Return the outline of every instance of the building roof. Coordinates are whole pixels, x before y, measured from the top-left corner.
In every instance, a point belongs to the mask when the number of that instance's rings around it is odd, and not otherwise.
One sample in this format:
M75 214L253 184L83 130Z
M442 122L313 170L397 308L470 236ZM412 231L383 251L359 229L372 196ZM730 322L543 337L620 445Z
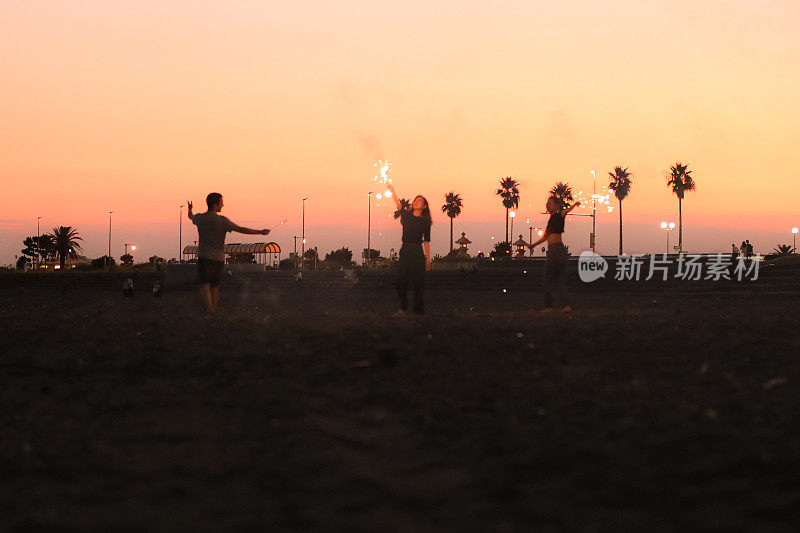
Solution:
M528 244L522 237L520 234L520 239L513 243L513 246L527 246Z
M280 246L274 242L270 242L268 243L233 243L225 245L225 254L228 255L236 253L281 253ZM185 255L196 255L199 247L195 245L189 245L184 248L183 253Z
M455 244L460 244L458 245L465 244L470 244L473 242L471 241L465 237L465 233L463 231L462 233L462 237L455 241Z

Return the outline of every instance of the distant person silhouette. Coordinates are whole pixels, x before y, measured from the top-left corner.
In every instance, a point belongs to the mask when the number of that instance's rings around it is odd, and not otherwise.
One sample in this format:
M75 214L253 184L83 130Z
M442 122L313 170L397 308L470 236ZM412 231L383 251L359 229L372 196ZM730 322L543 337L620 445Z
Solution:
M739 253L739 249L736 245L732 243L731 255L731 259L734 260L738 257Z
M408 305L407 289L410 281L413 288L414 299L413 312L422 316L425 312L423 295L425 272L431 270L430 255L430 232L432 220L428 202L423 196L416 196L411 205L411 209L403 209L399 197L390 183L389 187L397 209L401 214L400 218L402 227L402 246L399 253L397 289L400 302L400 310L396 313L401 316L407 311Z
M219 286L224 275L225 253L224 247L226 234L233 231L245 234L257 234L266 235L271 231L267 229L258 230L239 226L226 217L219 214L224 204L222 194L214 192L209 194L206 199L208 208L206 212L197 214L192 213L193 206L191 201L187 201L188 209L187 214L190 219L197 227L199 236L197 256L198 260L198 275L200 283L200 293L203 306L207 312L213 313L217 310L219 298Z
M547 313L553 311L553 294L557 292L563 305L562 312L568 312L572 310L567 293L565 280L567 267L569 259L569 254L561 239L564 232L566 215L581 203L578 202L567 208L562 200L554 196L550 196L546 203L546 210L550 215L545 232L539 240L528 245L532 249L547 240L548 245L545 262L543 287L544 291L544 307L543 312Z
M126 298L132 298L134 293L134 286L132 278L127 278L123 284L123 296Z
M753 253L753 247L749 240L746 240L746 254L748 258L752 257Z

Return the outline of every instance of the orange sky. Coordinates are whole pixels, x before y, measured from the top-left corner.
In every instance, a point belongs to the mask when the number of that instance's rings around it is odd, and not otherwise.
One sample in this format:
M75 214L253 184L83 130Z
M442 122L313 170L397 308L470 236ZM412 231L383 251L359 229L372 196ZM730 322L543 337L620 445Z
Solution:
M577 189L591 187L591 168L602 178L618 163L634 172L634 185L624 208L630 252L662 251L664 237L656 223L677 218L677 201L665 186L664 171L677 160L689 163L699 187L684 202L685 242L690 251L728 250L731 241L751 238L763 252L792 239L788 229L798 224L800 109L796 101L800 82L800 5L796 2L564 1L560 2L410 1L272 2L268 1L4 1L0 6L0 170L6 206L0 218L0 264L10 263L41 215L44 228L72 224L84 235L86 253L94 258L106 252L107 211L114 209L113 255L121 256L124 242L138 242L140 255L176 256L178 206L188 198L200 205L212 189L225 194L225 213L240 224L261 227L290 219L270 236L288 251L300 222L300 198L307 195L306 237L323 252L344 244L358 250L366 245L366 199L376 158L391 159L398 191L404 195L425 194L438 210L445 191L461 192L466 206L455 226L485 250L503 231L503 211L494 192L499 177L515 176L523 183L519 221L542 225L541 204L556 178L568 181ZM399 231L385 202L374 206L375 246L385 252L398 245ZM599 251L616 252L616 213L600 215ZM588 243L586 220L574 218L568 226L568 243L583 250ZM435 220L433 251L447 251L448 222L441 214ZM194 240L193 228L184 225L185 243ZM244 235L228 241L258 240Z

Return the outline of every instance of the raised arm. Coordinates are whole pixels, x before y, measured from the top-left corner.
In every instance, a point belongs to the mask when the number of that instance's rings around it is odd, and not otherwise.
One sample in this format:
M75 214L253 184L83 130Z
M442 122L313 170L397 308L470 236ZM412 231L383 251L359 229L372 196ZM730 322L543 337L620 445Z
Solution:
M579 201L577 202L568 208L562 211L562 216L565 216L570 212L577 207L581 205L581 202Z
M396 192L392 184L388 184L388 188L391 192L392 193L392 197L395 203L397 212L398 211L400 211L402 206L401 205L399 197Z
M187 201L187 207L188 207L187 211L187 215L189 219L193 221L193 213L192 208L193 210L193 205L191 201Z

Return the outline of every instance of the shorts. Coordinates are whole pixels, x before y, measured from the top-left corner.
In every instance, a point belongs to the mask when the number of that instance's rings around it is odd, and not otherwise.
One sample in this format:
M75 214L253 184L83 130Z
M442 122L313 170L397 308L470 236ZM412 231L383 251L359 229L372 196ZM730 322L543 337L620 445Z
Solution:
M202 258L198 258L198 276L201 284L209 284L213 287L218 287L220 284L223 277L224 269L224 262L209 259L200 257Z

